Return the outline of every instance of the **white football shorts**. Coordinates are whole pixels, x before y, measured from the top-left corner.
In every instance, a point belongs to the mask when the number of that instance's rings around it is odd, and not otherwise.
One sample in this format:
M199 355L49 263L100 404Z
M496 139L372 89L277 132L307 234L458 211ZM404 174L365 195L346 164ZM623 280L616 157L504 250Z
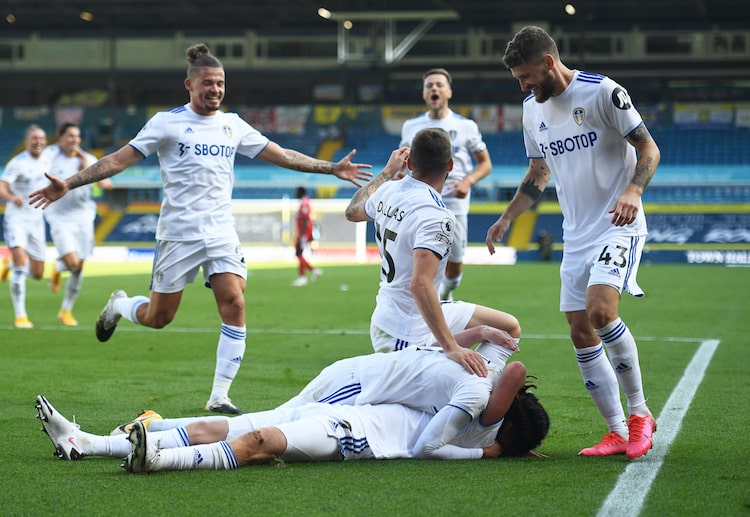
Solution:
M24 249L28 257L37 261L44 261L46 253L46 243L45 226L43 218L37 218L34 220L25 220L18 222L11 222L6 218L4 221L4 235L8 248L14 248L19 247Z
M206 286L210 287L209 279L213 274L224 273L231 273L247 279L247 268L242 252L242 248L237 236L193 241L157 241L150 290L159 293L167 294L183 291L186 285L195 281L200 268L202 268Z
M588 287L594 285L610 285L621 293L623 290L636 297L641 297L645 294L638 285L636 279L639 263L647 236L610 236L604 241L593 244L587 248L574 252L564 251L560 271L561 283L560 312L584 311L586 307L586 292Z
M50 233L59 257L62 257L74 252L78 255L79 260L84 260L93 254L94 246L94 226L93 221L80 222L73 220L50 223Z
M390 335L375 325L371 324L370 332L372 344L375 352L391 352L401 350L410 346L431 346L435 344L435 338L430 332L417 339L407 340ZM456 333L465 330L476 308L476 304L460 301L453 301L449 302L441 302L441 307L447 323L452 333Z

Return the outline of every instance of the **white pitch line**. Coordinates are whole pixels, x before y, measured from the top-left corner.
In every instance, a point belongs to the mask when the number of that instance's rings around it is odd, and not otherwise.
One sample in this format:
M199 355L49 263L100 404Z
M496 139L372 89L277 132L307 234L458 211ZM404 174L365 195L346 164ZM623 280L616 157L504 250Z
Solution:
M658 425L652 450L645 456L629 464L618 480L614 488L605 501L597 514L597 517L624 516L635 516L639 515L652 484L664 460L670 446L675 439L685 415L703 378L708 365L720 341L715 339L703 341L686 368L680 381L673 391L657 419Z

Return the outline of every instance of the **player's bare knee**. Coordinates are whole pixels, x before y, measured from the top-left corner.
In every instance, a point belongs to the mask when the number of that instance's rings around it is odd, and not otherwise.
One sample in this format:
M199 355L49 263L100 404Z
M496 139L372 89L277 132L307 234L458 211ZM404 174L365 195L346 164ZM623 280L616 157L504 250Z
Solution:
M512 337L517 339L521 337L521 326L519 320L515 317L509 315L509 319L508 324L506 330Z
M596 329L602 328L617 318L617 313L605 305L599 304L587 309L587 314L592 327Z

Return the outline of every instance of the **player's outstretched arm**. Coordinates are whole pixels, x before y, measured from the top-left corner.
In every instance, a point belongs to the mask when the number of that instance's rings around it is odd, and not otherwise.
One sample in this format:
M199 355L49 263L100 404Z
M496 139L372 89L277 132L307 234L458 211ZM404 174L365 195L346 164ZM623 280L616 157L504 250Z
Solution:
M144 155L128 144L111 154L104 157L100 160L65 180L60 179L45 173L46 177L50 180L50 184L45 188L32 192L29 197L29 203L36 208L45 208L64 195L70 190L84 185L104 180L113 176L142 159Z
M329 161L317 159L295 150L284 148L271 140L266 147L256 156L263 160L287 169L302 172L333 175L339 178L350 182L359 187L361 186L360 181L369 180L373 175L367 170L372 166L368 164L352 163L351 159L356 154L356 150L351 150L341 161L334 163Z

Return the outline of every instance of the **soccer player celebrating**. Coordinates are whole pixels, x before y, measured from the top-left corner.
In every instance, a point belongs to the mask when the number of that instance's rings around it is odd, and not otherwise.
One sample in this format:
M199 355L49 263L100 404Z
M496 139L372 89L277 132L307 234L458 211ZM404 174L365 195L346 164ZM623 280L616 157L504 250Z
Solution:
M494 242L501 240L515 218L538 201L552 174L564 218L563 227L564 250L561 268L562 283L560 309L566 315L579 366L585 385L609 428L609 432L600 443L579 452L586 457L625 454L631 459L643 456L651 447L656 423L646 403L635 339L618 314L622 290L639 297L644 294L635 281L647 230L641 198L659 163L660 152L624 88L605 76L567 68L561 61L555 41L541 28L530 26L521 29L507 45L503 61L524 90L530 92L523 105L523 135L529 162L528 172L507 209L487 232L486 243L490 252L494 253ZM626 423L617 381L626 395L630 415Z
M94 224L96 216L96 204L92 198L91 187L88 185L77 190L45 211L44 215L50 226L50 233L58 253L58 258L51 276L50 285L53 292L59 292L61 284L61 274L64 270L70 272L64 291L60 309L57 316L59 321L68 327L79 325L72 313L73 306L82 289L84 262L94 251ZM58 142L47 149L53 154L50 174L62 180L70 177L97 161L96 157L81 148L81 129L77 124L68 122L61 125L57 130ZM110 179L104 178L97 182L100 187L110 189L112 184Z
M45 131L35 124L26 129L24 141L25 150L11 159L6 166L0 178L0 198L6 201L4 221L4 235L11 253L12 267L10 261L4 263L1 280L6 281L10 272L10 292L15 314L14 328L33 328L33 323L29 320L26 308L26 278L28 274L36 280L43 277L46 246L45 229L43 215L28 205L28 196L35 190L42 187L46 182L44 174L50 168L49 153L44 152L47 143Z
M468 328L484 324L506 331L513 339L520 339L521 328L517 318L505 312L461 301L440 304L438 292L453 241L452 237L455 225L455 214L443 203L440 192L453 163L450 137L445 130L438 128L424 128L413 137L411 148L403 147L394 151L382 172L355 193L345 212L349 221L373 221L381 257L381 280L371 321L370 336L375 352L390 352L413 346L429 346L435 342L444 349L448 357L460 363L469 371L484 376L487 372L481 357L470 349L462 347L456 342L454 334ZM411 175L398 179L405 164L412 171Z
M415 134L421 129L428 127L437 127L446 130L450 134L454 165L445 182L441 192L444 204L455 214L456 223L453 233L453 240L445 271L439 290L440 300L453 300L452 292L460 285L463 273L463 259L467 245L468 219L472 186L490 173L492 168L489 152L477 125L474 121L459 115L449 108L449 102L452 97L452 78L449 72L441 67L424 72L422 96L428 108L427 112L417 117L407 120L402 126L400 146L410 146Z
M241 412L231 401L227 393L243 359L246 346L245 292L247 269L231 211L231 197L234 178L234 159L238 153L296 171L330 174L358 185L358 181L369 179L368 165L351 163L354 150L337 163L315 159L293 150L283 148L260 133L233 113L225 113L220 110L226 88L224 67L203 43L187 49L188 67L184 85L189 94L189 102L170 111L156 114L128 144L75 175L64 180L49 176L50 185L32 194L31 201L35 206L44 208L71 190L116 174L153 153L158 154L163 181L163 198L156 234L156 256L152 273L150 296L129 297L123 290L114 291L96 322L96 336L101 341L109 340L121 318L151 328L162 328L174 320L185 286L194 281L201 267L206 284L212 289L222 322L217 350L213 387L206 406L207 411L234 414Z

